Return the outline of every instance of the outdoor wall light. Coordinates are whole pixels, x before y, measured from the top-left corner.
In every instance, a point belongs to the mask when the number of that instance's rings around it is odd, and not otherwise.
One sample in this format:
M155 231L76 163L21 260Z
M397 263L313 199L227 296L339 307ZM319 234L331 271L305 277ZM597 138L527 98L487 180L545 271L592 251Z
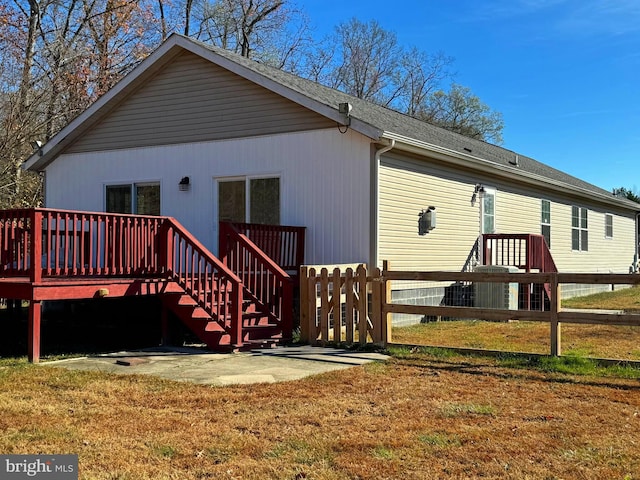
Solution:
M485 189L484 185L480 184L476 184L471 199L471 207L475 206L476 201L479 195L481 199L482 197L483 199L485 193Z
M190 188L190 178L189 176L185 176L180 180L179 185L179 190L182 191L188 191Z
M422 210L418 215L419 216L418 223L418 234L422 236L428 233L436 227L436 207L430 205L426 210Z

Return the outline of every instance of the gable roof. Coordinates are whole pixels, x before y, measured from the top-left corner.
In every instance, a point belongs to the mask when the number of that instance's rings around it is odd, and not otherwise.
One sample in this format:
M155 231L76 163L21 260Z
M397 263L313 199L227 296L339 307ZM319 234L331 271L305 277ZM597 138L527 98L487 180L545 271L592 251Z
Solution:
M496 174L566 192L570 191L580 196L586 196L627 209L640 211L640 205L623 198L616 197L610 192L528 157L507 149L461 135L289 73L245 58L226 50L194 40L178 34L173 34L163 44L122 80L44 145L40 152L34 153L22 166L27 169L41 171L70 145L106 115L127 96L167 64L182 51L187 50L340 124L344 124L346 117L337 111L339 103L349 103L353 106L348 127L382 144L392 144L395 148L442 159L463 166L479 168Z

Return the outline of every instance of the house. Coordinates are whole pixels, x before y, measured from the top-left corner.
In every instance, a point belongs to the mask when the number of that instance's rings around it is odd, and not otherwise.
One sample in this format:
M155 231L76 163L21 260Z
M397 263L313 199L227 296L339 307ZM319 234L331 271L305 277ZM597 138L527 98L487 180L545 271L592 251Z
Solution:
M456 134L212 46L174 34L127 76L26 161L25 168L45 174L45 206L53 208L165 215L177 218L199 241L217 255L220 220L306 226L305 262L311 264L335 264L361 262L378 266L387 259L395 269L462 270L478 248L476 242L480 234L543 234L559 271L627 273L637 260L638 205L521 154ZM479 247L480 254L495 256L498 250ZM577 286L566 295L583 291Z

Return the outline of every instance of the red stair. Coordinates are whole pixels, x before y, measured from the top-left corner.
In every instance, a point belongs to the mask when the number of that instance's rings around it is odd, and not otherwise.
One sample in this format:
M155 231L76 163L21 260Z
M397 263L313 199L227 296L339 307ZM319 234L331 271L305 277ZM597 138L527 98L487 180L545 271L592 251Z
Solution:
M223 262L214 256L192 236L174 219L166 223L166 249L168 272L181 291L163 294L164 306L170 310L203 342L211 349L236 349L260 346L271 346L291 337L290 320L292 312L287 311L292 302L279 297L276 293L291 297L290 280L287 274L279 271L273 274L278 268L255 244L249 245L253 267L248 276L246 271L239 272L242 279ZM236 241L234 253L243 257L249 256ZM228 253L230 242L223 244L224 251ZM259 259L264 268L256 269ZM225 255L226 261L237 256Z

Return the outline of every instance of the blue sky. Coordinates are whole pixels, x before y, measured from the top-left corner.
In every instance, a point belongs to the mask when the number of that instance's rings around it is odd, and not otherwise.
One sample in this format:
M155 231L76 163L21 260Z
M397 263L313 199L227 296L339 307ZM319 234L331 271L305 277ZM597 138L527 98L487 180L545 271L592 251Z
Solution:
M299 0L298 4L306 11L318 35L329 31L337 24L352 17L365 21L375 19L386 29L396 32L400 43L434 53L440 51L455 58L456 82L468 87L493 109L502 112L505 124L503 146L536 159L608 190L618 186L640 191L640 0L396 0L392 2L376 0Z

